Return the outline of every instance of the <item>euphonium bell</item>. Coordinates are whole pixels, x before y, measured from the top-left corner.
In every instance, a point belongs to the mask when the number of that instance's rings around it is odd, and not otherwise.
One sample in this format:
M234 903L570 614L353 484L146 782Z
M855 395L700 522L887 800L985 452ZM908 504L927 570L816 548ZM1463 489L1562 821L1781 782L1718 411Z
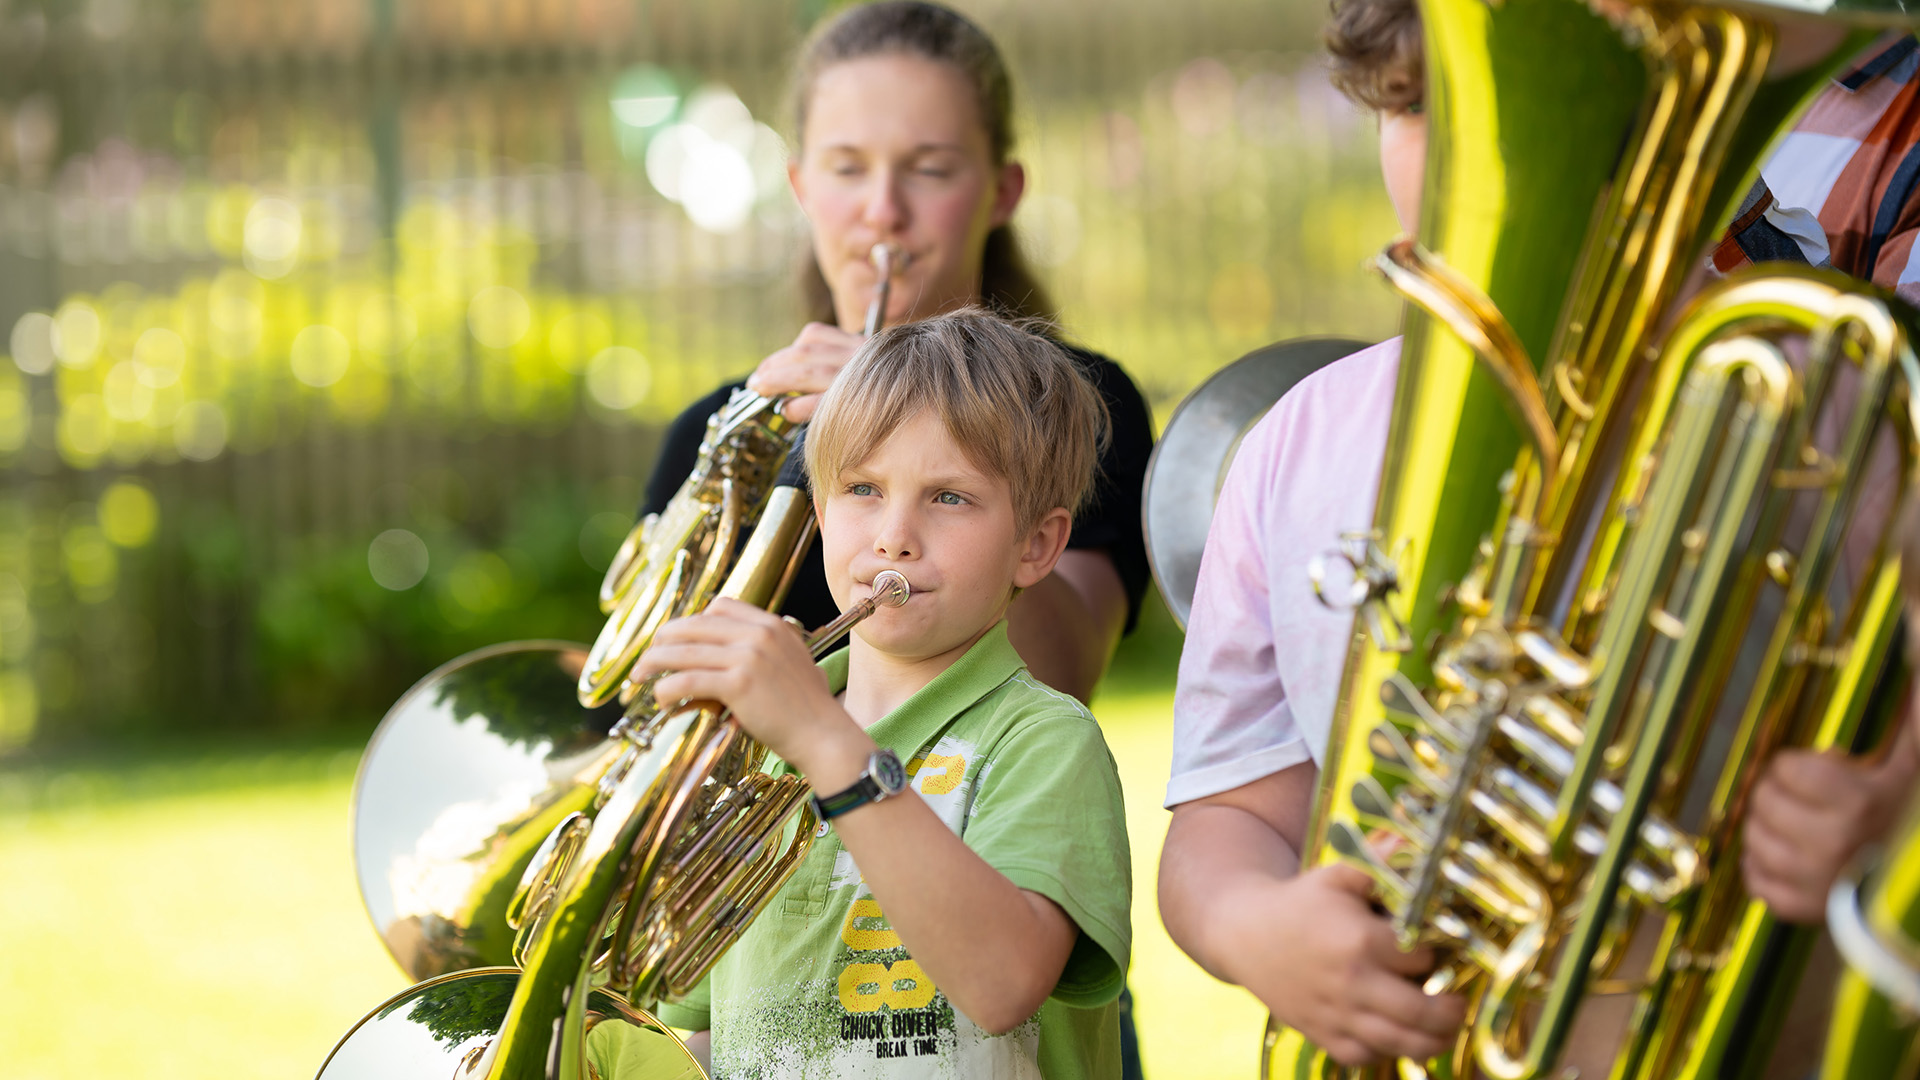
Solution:
M1737 847L1743 800L1755 770L1775 745L1847 746L1863 722L1899 613L1896 566L1883 523L1859 514L1870 475L1905 486L1913 471L1913 323L1898 301L1828 271L1746 272L1708 288L1680 313L1673 309L1697 251L1798 101L1864 39L1799 16L1828 11L1826 3L1723 6L1596 0L1423 0L1430 149L1420 242L1397 242L1376 265L1412 305L1375 520L1340 541L1355 582L1327 581L1329 594L1358 599L1361 618L1316 799L1307 861L1341 858L1369 873L1403 946L1432 945L1441 961L1425 987L1469 998L1468 1028L1446 1061L1397 1063L1367 1075L1530 1078L1558 1075L1578 1021L1594 1024L1616 1080L1737 1075L1768 1053L1767 1006L1793 979L1773 966L1784 931L1740 886ZM1319 1049L1270 1025L1263 1067L1289 1077L1343 1074ZM1846 5L1854 23L1906 19L1896 2ZM1630 1006L1608 1025L1586 1010L1603 995Z

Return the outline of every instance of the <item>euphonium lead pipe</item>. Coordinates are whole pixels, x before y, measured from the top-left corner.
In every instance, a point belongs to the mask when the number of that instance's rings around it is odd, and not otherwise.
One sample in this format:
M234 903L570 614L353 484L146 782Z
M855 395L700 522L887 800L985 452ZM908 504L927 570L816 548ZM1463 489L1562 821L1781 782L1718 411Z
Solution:
M853 606L832 621L807 634L806 640L812 655L817 659L836 644L857 624L871 615L881 606L901 607L911 598L911 586L901 573L893 570L883 570L874 576L871 595Z
M877 290L868 310L864 325L864 336L871 337L883 327L890 294L891 279L894 273L905 269L908 260L902 251L897 257L893 248L885 243L876 243L871 249L869 258L877 273L878 281Z

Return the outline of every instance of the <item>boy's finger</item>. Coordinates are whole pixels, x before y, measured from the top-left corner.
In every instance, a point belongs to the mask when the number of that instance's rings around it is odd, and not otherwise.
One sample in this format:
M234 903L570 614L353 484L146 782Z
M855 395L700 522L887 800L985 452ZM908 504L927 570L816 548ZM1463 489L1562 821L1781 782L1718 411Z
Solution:
M1352 1016L1349 1021L1350 1035L1382 1057L1401 1057L1423 1062L1446 1054L1451 1049L1452 1039L1414 1028L1385 1016L1362 1012Z
M1344 863L1335 862L1326 865L1316 872L1320 875L1324 884L1339 891L1349 893L1363 900L1370 898L1375 890L1375 884L1372 878L1362 871Z
M1354 988L1354 1000L1359 1012L1390 1018L1408 1029L1439 1039L1450 1039L1457 1034L1465 1020L1465 1000L1456 994L1428 995L1415 983L1383 971L1360 978Z
M1409 951L1402 951L1389 923L1383 918L1377 920L1378 928L1367 939L1369 959L1385 970L1409 978L1423 977L1432 971L1435 964L1433 952L1429 947L1421 946Z

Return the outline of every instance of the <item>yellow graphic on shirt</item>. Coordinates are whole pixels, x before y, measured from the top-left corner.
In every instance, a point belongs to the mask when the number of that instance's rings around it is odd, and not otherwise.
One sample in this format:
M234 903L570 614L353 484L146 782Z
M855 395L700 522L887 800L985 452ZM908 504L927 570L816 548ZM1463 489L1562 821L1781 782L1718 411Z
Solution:
M898 935L889 929L871 929L855 925L857 919L884 919L878 900L869 897L853 900L842 928L842 940L851 949L857 951L872 951L901 947L901 941Z
M966 761L963 756L955 755L929 754L915 757L907 766L908 777L914 777L926 766L943 772L939 777L930 776L924 780L920 789L923 795L938 795L947 794L955 790L965 775Z
M923 1008L932 1002L937 988L913 959L898 960L890 965L877 963L856 963L848 965L842 972L838 981L839 1000L849 1013L873 1012L884 1006L896 1011Z

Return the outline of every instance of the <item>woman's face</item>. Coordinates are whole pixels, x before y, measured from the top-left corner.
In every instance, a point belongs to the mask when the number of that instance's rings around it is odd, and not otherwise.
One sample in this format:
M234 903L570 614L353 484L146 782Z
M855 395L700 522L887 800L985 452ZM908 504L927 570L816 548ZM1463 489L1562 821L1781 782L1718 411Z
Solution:
M1024 174L1017 164L996 165L969 80L950 65L908 55L887 55L847 61L825 69L813 83L800 155L788 165L793 190L811 222L814 252L834 298L837 320L844 329L859 329L879 283L869 257L874 244L887 243L906 259L905 269L896 271L886 315L888 325L930 316L979 300L982 254L989 231L1009 221L1024 189Z

